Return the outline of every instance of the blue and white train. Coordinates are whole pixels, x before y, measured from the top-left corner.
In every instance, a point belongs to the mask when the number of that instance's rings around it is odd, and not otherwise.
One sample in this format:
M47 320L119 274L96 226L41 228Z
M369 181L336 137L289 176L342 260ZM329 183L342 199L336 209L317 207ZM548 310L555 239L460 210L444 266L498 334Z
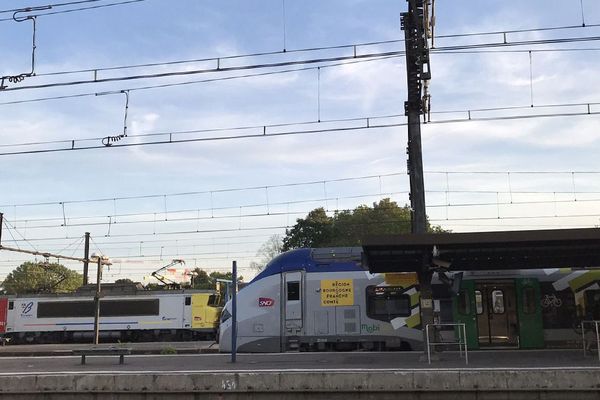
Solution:
M349 350L404 350L423 348L423 339L419 310L419 293L416 273L370 274L361 264L361 248L329 248L325 249L296 249L277 256L247 285L237 294L237 352L263 352ZM573 347L580 344L582 332L577 329L581 320L600 319L600 270L585 270L546 269L540 270L473 271L464 273L459 293L455 294L434 275L433 285L435 318L437 322L465 322L469 348L502 347L513 348ZM219 341L220 351L231 352L231 300L222 310ZM454 330L443 331L441 336L452 340Z

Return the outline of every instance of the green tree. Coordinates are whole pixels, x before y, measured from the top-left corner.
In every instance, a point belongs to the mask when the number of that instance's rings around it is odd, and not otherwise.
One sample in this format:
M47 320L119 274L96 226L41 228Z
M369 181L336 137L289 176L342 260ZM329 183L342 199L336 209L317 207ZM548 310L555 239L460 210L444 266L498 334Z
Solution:
M371 206L361 205L354 209L337 212L331 217L327 216L323 208L318 208L310 212L305 219L298 219L296 225L291 229L286 231L286 236L283 240L283 250L286 251L294 248L313 247L360 246L362 238L368 236L386 234L400 234L411 233L411 211L408 205L401 207L395 202L385 198ZM439 233L444 231L441 227L428 225L428 231Z
M191 288L196 289L215 289L215 282L211 280L207 272L199 268L195 268L195 269L191 271L192 279L192 283Z
M7 294L58 293L70 292L73 291L82 285L82 275L59 264L41 264L33 262L25 262L10 273L3 282L2 285Z
M334 222L334 218L327 216L325 209L321 207L311 211L305 219L297 219L295 226L291 229L286 231L286 235L283 240L283 250L286 251L294 248L311 247L322 247L327 246L331 239L333 234L332 230Z
M120 278L122 279L118 279L113 283L120 284L132 284L137 283L132 280L128 278Z
M192 272L193 279L191 288L194 289L215 290L217 287L217 279L221 279L225 280L232 281L232 272L228 272L224 273L215 271L208 274L203 270L199 268L195 268ZM219 284L219 290L223 299L225 299L225 296L227 288L227 284ZM238 284L243 283L243 276L238 276L237 278Z
M215 289L216 285L217 279L232 280L232 272L221 273L223 272L212 272L209 274L205 271L200 268L195 268L191 273L193 277L192 282L191 288L196 289ZM243 276L238 276L238 283L243 282Z

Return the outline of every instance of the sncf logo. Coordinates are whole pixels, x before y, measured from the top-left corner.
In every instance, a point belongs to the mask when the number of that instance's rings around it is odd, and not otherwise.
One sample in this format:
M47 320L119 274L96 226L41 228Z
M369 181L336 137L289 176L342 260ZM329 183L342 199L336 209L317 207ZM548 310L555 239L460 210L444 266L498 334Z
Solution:
M262 297L258 299L258 303L259 307L270 307L274 305L274 300L270 298L266 298Z

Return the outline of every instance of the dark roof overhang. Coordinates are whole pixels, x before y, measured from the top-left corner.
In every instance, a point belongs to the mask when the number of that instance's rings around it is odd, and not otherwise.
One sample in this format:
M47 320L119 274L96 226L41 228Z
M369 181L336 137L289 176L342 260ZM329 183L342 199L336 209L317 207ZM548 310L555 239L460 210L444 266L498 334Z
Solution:
M586 228L584 229L572 229L459 233L388 235L366 237L363 241L363 264L372 272L419 272L424 264L441 266L451 271L556 268L581 268L600 267L600 228Z

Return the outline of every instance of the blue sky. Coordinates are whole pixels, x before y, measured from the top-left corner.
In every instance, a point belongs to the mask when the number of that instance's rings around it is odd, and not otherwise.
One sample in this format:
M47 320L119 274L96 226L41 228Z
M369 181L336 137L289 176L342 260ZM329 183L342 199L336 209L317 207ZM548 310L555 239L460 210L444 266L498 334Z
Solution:
M86 230L92 233L94 251L101 251L116 260L106 279L129 277L138 280L176 257L185 259L188 266L227 271L235 258L248 278L253 274L249 267L262 243L319 205L332 212L391 197L402 204L408 202L405 149L406 127L66 152L0 156L1 210L13 228L3 234L3 245L82 256L81 238ZM148 0L136 3L93 10L37 17L36 74L51 72L278 51L402 39L398 16L406 8L406 1L371 0L285 1L285 24L282 0L226 1ZM599 225L600 180L598 116L583 116L427 124L422 130L428 213L433 222L455 231L584 227ZM286 67L297 72L130 92L127 126L130 134L236 127L402 114L406 95L403 57L365 62L301 70L305 65ZM522 53L432 54L432 109L438 111L531 105L537 105L600 102L599 51L540 52L547 49L600 48L594 41L506 48ZM118 93L1 106L0 145L93 138L119 134L123 129L125 95ZM582 25L580 1L469 1L437 1L435 35ZM0 92L0 103L48 97L103 92L261 72L257 70L51 88ZM31 22L0 21L1 75L27 72L31 59ZM586 28L508 34L509 41L599 36L600 4L591 0L582 1ZM223 67L350 55L350 49L284 54L221 61ZM212 62L101 72L100 77L213 68ZM473 113L473 118L583 111L586 106L524 109ZM502 35L436 39L436 47L502 41ZM16 86L91 78L89 73L66 76L31 77ZM15 253L1 252L0 279L26 258ZM403 43L357 47L358 54L403 50ZM42 1L2 1L2 9L48 4ZM466 117L466 112L433 115L432 121ZM241 134L240 130L182 135L191 137ZM353 124L348 123L310 124L311 130ZM303 124L277 129L290 131L308 129ZM129 136L123 142L134 143L143 139ZM0 153L26 147L2 147ZM384 122L403 122L403 118L387 118Z

